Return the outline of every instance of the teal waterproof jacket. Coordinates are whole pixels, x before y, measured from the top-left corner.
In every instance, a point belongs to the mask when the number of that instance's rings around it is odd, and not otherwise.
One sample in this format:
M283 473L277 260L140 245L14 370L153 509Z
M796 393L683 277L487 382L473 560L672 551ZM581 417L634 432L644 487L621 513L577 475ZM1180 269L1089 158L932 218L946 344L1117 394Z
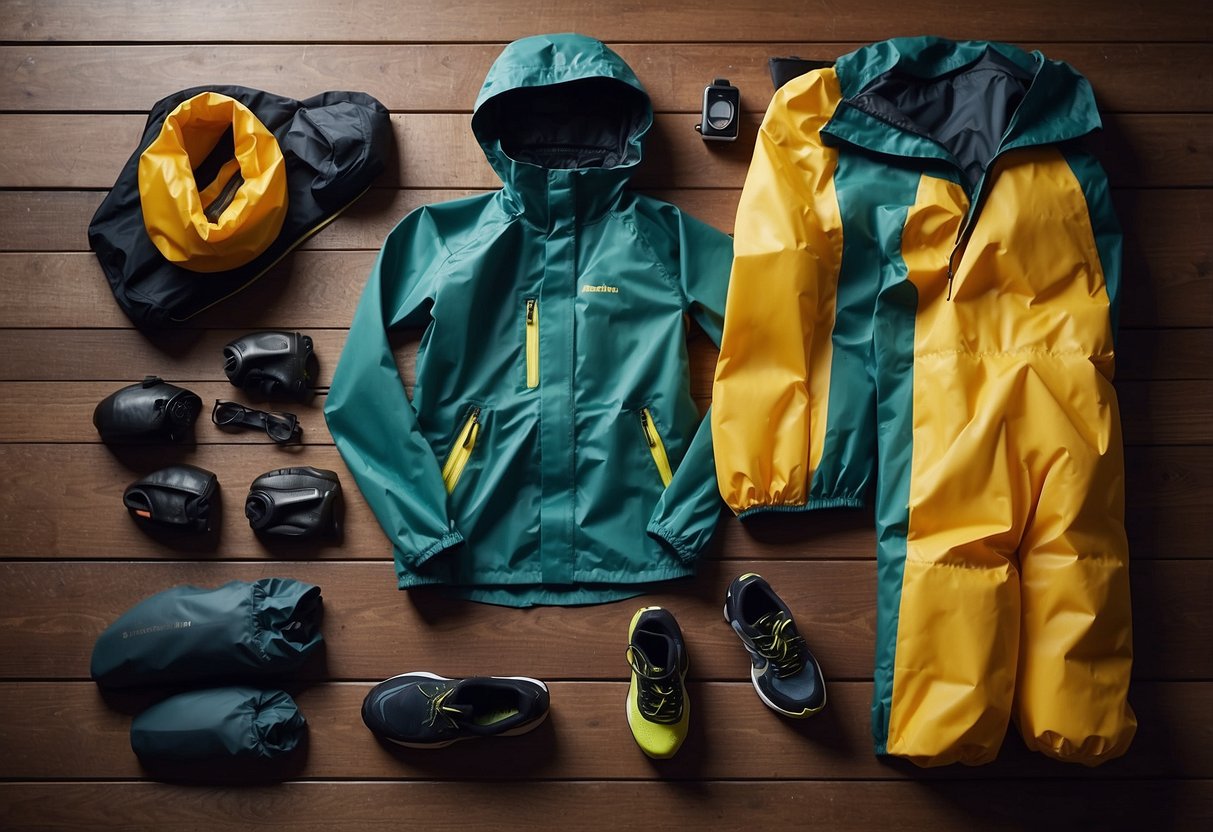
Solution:
M730 238L661 201L625 190L653 121L650 100L632 70L611 50L592 38L569 34L532 37L509 44L490 70L475 106L471 129L505 187L500 191L418 208L390 233L366 286L324 409L335 443L393 546L400 588L444 583L466 598L510 605L592 603L639 594L646 583L689 575L720 515L710 431L691 396L686 341L688 314L719 344L732 250ZM394 330L423 328L410 402L388 336Z

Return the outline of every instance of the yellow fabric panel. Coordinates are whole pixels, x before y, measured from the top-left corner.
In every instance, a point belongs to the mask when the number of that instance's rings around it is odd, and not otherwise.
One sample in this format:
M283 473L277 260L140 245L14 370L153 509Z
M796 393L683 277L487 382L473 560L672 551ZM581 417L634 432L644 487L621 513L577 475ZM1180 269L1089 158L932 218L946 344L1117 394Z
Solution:
M929 765L984 762L995 755L1012 711L1030 748L1092 765L1125 752L1137 723L1125 701L1131 662L1131 627L1123 514L1123 457L1115 393L1110 382L1113 360L1107 293L1082 191L1061 154L1049 148L1012 152L1000 162L986 202L956 268L951 302L947 300L947 261L968 204L961 188L952 183L924 176L904 229L902 255L919 295L915 337L913 443L906 561L900 606L888 751Z
M740 201L735 229L734 260L726 306L725 325L713 388L712 432L719 486L726 503L737 513L759 506L803 506L808 499L812 473L820 461L824 445L836 290L842 250L842 228L833 180L838 151L822 144L819 133L842 98L835 73L829 69L813 72L789 82L777 92L763 122Z
M137 167L144 225L153 243L166 259L188 270L203 272L228 271L251 261L268 248L280 232L287 208L286 165L273 134L242 104L229 97L213 93L203 93L181 103L163 122L160 134L142 153ZM213 149L230 125L233 131L236 158L225 163L214 183L205 183L201 194L192 172ZM206 215L206 208L234 175L233 160L243 180L230 202L212 222Z

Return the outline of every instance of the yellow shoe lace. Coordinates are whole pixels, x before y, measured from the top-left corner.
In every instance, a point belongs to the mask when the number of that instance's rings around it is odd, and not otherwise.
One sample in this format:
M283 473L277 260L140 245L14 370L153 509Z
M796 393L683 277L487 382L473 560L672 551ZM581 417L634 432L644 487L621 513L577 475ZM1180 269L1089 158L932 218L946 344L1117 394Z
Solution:
M426 696L429 702L429 716L425 723L427 727L434 726L441 717L453 728L458 728L458 723L454 717L464 714L462 709L446 704L446 701L454 691L455 687L440 688L436 687L429 691L420 687L421 693Z
M753 638L754 645L759 654L770 661L780 678L795 675L804 667L804 654L807 649L806 642L796 629L792 619L780 610L766 614L754 622L754 627L761 633Z
M629 664L638 677L637 688L638 708L641 714L646 720L660 724L675 724L681 719L683 708L683 692L681 681L676 672L665 673L664 668L656 667L640 652L629 646L626 651Z

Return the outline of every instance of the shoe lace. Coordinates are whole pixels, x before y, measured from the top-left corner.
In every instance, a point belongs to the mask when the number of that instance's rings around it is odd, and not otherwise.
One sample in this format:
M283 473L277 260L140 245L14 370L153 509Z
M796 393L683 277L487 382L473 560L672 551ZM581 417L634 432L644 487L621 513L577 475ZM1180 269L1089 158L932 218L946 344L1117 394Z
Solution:
M754 626L760 633L753 638L755 649L774 666L777 675L781 678L797 674L804 666L807 647L804 638L798 633L791 617L782 611L768 613L755 621Z
M463 711L459 708L445 703L455 689L454 687L442 688L436 687L429 691L424 688L420 688L422 694L427 697L429 704L429 713L425 724L428 728L436 725L439 719L443 719L451 728L458 728L458 723L455 717L462 715Z
M662 676L663 668L654 667L643 654L629 646L627 653L629 664L637 675L638 708L645 719L660 724L673 724L680 720L683 708L683 688L676 672L672 671Z

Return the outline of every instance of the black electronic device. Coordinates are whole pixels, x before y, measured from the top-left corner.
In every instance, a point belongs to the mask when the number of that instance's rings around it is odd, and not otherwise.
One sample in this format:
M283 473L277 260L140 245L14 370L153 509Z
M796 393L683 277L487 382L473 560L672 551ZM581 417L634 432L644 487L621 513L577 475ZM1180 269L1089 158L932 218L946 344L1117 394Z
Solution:
M194 422L201 408L201 398L192 392L165 382L159 377L149 375L141 382L124 387L108 396L98 404L94 411L93 422L104 442L111 443L168 441L173 442L184 442L193 440Z
M218 481L214 473L192 465L176 464L157 470L127 487L123 496L124 503L133 518L141 525L170 527L198 534L209 532L212 526Z
M319 371L311 337L290 331L263 331L246 335L231 342L224 347L224 372L233 385L253 394L264 398L306 401L310 398Z
M730 84L728 79L716 78L704 91L700 123L694 126L704 140L723 141L735 141L739 135L740 93L738 88Z
M245 513L253 530L259 534L284 537L338 536L341 526L342 500L341 487L337 474L333 471L311 467L292 467L270 471L256 478L252 483L245 505Z

